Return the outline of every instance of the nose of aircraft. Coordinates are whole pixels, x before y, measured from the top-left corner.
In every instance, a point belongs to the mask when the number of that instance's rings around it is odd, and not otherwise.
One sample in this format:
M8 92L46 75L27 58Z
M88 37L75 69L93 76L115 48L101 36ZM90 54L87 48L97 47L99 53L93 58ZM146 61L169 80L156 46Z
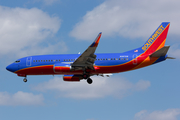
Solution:
M11 72L15 72L17 68L12 64L11 64L7 66L6 69Z

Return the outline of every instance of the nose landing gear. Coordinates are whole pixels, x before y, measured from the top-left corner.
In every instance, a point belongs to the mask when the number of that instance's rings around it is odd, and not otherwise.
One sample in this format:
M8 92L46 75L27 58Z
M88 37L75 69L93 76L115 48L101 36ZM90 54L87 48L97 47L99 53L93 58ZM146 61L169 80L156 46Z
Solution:
M25 82L27 82L27 78L26 77L22 80Z

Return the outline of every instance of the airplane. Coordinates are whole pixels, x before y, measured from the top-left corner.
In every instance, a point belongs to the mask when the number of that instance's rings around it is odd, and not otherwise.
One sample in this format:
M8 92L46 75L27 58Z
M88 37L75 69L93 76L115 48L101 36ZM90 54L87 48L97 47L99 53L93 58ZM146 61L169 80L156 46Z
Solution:
M108 76L114 73L118 73L137 69L158 63L163 61L167 59L174 59L174 58L166 56L170 46L165 46L166 39L168 32L169 27L171 22L162 22L160 25L145 43L144 45L138 48L122 53L108 53L98 54L100 53L95 54L96 49L99 43L102 33L100 32L93 43L81 54L68 54L46 55L40 55L24 57L15 61L15 62L11 64L6 67L7 70L16 74L21 77L24 77L23 81L27 83L27 75L63 75L63 81L79 81L83 79L87 80L87 83L91 84L93 82L90 77L95 75L100 76Z

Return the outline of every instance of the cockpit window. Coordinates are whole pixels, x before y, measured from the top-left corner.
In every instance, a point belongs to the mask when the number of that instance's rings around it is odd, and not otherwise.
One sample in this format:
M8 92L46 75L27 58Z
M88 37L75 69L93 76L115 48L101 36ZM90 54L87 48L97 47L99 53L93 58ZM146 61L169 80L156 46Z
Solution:
M15 63L19 63L20 61L21 60L17 60L16 62L15 60Z

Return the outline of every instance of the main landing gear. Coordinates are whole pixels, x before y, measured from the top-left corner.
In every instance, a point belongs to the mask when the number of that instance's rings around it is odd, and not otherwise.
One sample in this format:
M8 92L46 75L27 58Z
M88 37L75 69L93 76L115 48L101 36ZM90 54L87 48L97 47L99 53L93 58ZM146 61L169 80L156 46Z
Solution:
M92 84L93 81L92 80L87 73L84 73L83 75L83 79L86 79L88 84Z
M93 82L91 78L88 78L87 81L88 84L92 84L92 82Z
M26 77L22 80L25 82L27 82L27 78Z

